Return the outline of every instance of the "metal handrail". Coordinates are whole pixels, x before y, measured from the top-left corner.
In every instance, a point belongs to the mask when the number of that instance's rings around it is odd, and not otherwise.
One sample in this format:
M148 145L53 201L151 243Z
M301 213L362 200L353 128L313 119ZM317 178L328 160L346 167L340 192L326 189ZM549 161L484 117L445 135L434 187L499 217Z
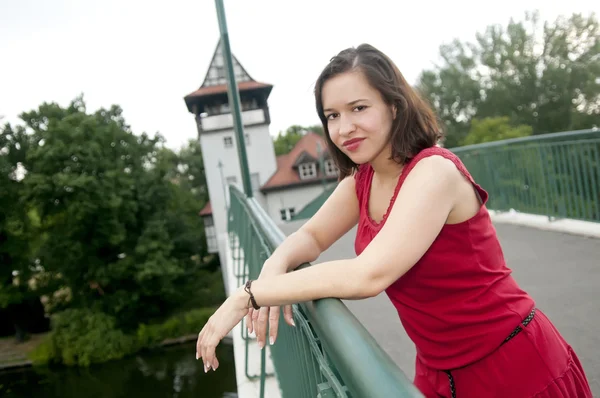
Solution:
M510 139L489 142L462 146L452 148L448 148L451 152L458 153L467 152L478 149L486 149L516 144L535 143L546 141L553 141L555 142L576 139L581 139L590 135L593 138L600 138L600 129L586 129L584 130L579 130L555 133L551 133L535 135Z
M319 367L324 368L328 362L332 369L323 371L328 374L323 377L330 382L319 386L323 391L327 390L335 396L345 396L345 389L354 397L422 397L422 395L391 358L380 346L340 299L327 298L299 304L295 310L295 316L304 316L318 339L318 344L324 353L323 358L316 358ZM230 185L230 196L244 203L250 217L255 221L254 225L259 229L264 241L272 252L284 241L285 236L254 198L247 198L237 187ZM284 378L280 377L276 362L275 369L281 384L287 382ZM278 348L276 343L271 349L275 352ZM311 264L303 264L300 268L307 267ZM345 387L336 387L337 382ZM334 376L339 374L339 380ZM313 391L316 397L318 391Z
M590 222L600 222L600 131L592 129L498 141L448 149L460 157L477 182L490 194L489 208L500 211L514 210L524 213L546 216L551 220L558 219L572 219Z

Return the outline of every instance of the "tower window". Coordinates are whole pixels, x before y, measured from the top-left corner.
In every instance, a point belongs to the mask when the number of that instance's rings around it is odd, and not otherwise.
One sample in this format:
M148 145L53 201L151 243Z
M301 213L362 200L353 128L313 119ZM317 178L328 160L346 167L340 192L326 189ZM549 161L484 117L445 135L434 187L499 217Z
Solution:
M227 136L223 138L224 142L224 144L225 148L229 148L233 147L233 138L231 136Z

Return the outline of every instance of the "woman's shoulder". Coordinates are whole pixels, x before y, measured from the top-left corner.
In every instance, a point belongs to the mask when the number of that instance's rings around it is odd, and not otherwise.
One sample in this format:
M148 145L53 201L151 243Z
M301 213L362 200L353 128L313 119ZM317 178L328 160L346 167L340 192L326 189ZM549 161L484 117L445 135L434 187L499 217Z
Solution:
M482 202L486 203L489 195L481 186L477 184L473 177L460 158L453 152L445 148L437 146L424 149L420 152L410 161L408 169L404 174L403 179L419 164L421 164L420 171L426 175L428 171L431 178L436 178L442 180L450 181L460 176L466 178L469 182L475 186Z

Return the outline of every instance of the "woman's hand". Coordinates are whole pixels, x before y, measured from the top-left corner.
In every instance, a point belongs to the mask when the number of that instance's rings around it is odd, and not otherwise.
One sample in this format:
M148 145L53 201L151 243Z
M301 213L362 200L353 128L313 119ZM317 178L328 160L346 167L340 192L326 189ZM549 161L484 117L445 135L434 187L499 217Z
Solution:
M261 307L260 310L255 310L251 307L246 317L246 323L249 334L255 331L258 344L260 349L264 348L265 344L267 324L267 319L269 324L269 344L273 345L277 338L280 315L280 307L275 306L273 307ZM285 322L289 325L295 327L291 305L286 305L283 310Z
M249 334L255 331L258 345L261 350L266 344L266 340L267 320L269 325L269 344L273 345L277 338L280 315L280 306L274 306L272 307L261 307L260 310L255 310L251 306L246 317L246 325ZM264 276L272 276L281 275L287 273L287 267L282 267L280 263L270 258L264 263L258 279ZM292 309L292 305L286 305L283 310L286 323L291 326L295 326Z
M244 288L240 288L230 296L209 319L199 334L197 341L196 359L203 358L205 372L212 368L214 370L218 369L219 363L215 355L215 351L216 347L219 343L248 313L248 294L242 290Z

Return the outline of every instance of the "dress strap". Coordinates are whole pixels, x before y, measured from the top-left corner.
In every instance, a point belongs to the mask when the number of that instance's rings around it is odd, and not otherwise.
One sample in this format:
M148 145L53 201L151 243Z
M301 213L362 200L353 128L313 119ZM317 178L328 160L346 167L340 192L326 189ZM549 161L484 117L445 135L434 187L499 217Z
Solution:
M365 200L366 196L368 199L368 189L369 185L370 175L372 171L370 164L367 163L359 165L358 169L354 175L355 181L355 188L358 201L361 206Z

